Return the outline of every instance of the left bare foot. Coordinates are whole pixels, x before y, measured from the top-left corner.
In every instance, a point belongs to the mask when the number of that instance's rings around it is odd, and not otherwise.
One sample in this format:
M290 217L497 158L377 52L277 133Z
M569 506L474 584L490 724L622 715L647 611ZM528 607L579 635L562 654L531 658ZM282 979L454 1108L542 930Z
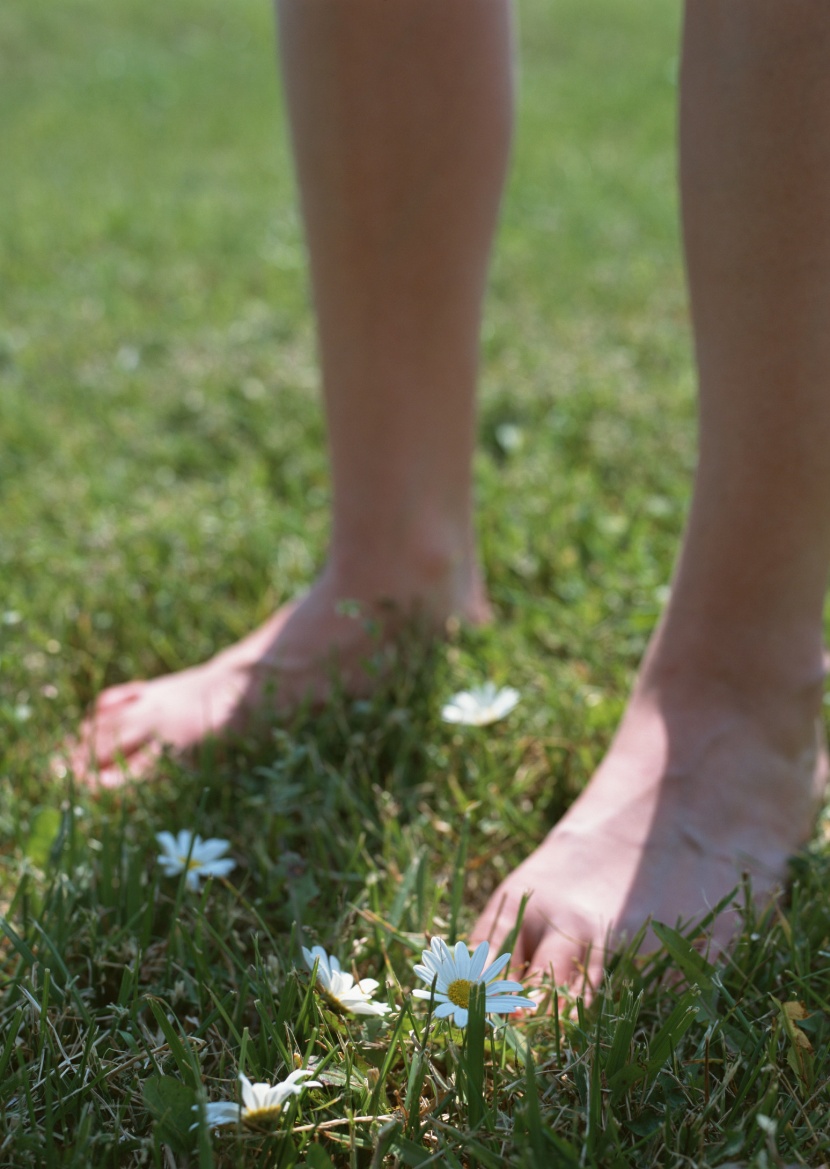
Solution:
M371 693L379 678L366 665L378 666L379 655L391 653L403 624L416 620L425 639L441 637L451 615L474 624L487 620L489 609L476 565L463 565L461 571L448 561L445 578L416 581L410 593L383 603L351 600L355 593L327 570L300 600L284 605L254 632L200 665L158 678L111 687L100 696L81 727L77 738L66 745L56 767L70 767L76 777L90 786L116 787L128 780L147 778L164 748L184 758L193 754L202 743L268 727L276 717L290 715L304 705L323 706L338 685L353 698ZM418 609L411 600L420 595L428 599Z

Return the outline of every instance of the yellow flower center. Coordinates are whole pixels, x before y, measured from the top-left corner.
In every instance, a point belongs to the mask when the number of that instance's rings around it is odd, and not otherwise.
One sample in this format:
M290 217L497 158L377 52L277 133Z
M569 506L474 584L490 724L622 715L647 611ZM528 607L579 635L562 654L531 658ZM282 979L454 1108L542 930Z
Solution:
M188 872L202 867L202 862L191 856L189 860L186 855L180 855L178 858L179 862Z
M461 1008L469 1008L470 993L474 983L466 979L457 979L448 985L447 996L452 1003Z
M242 1116L243 1122L246 1126L256 1127L262 1124L276 1119L280 1114L282 1110L282 1105L252 1109L244 1111Z
M345 1015L347 1010L342 1001L335 996L326 988L318 982L315 989L319 995L324 1001L336 1014Z

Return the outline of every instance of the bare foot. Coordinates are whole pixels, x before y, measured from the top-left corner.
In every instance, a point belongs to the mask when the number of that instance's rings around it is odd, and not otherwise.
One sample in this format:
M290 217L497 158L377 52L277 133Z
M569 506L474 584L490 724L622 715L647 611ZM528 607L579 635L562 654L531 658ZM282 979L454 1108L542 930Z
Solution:
M403 607L361 604L324 574L303 599L283 606L257 630L201 665L152 680L131 682L104 690L82 725L77 739L68 744L62 756L77 778L93 786L117 787L126 780L146 777L163 749L185 756L205 740L252 729L258 718L266 722L277 713L290 713L303 704L322 705L330 695L334 680L353 696L369 693L378 675L367 672L366 665L393 646L402 621L408 619ZM422 624L425 634L440 636L453 613L475 623L487 619L488 607L476 573L464 597L455 597L431 584L429 605L417 611L410 601L406 607Z
M488 938L497 949L515 923L522 895L531 892L513 959L538 974L552 972L557 984L598 986L609 949L633 937L649 918L674 926L703 916L749 875L755 900L762 903L777 895L786 879L788 858L809 838L825 784L828 763L823 735L816 716L820 695L800 700L798 714L786 722L780 709L747 703L747 695L731 695L727 687L698 680L693 686L639 684L606 758L583 793L537 849L496 890L472 932L474 941ZM737 926L737 910L722 913L711 929L711 953L728 946ZM653 934L644 941L643 950L657 948Z

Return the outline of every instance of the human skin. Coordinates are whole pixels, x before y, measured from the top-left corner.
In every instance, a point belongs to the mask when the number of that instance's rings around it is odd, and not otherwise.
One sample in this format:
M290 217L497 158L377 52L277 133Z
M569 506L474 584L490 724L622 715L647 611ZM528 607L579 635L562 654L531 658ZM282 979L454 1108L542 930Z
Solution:
M499 886L473 931L498 946L512 925L523 893L531 892L515 958L564 982L600 979L605 948L635 934L648 917L671 924L701 916L749 876L756 900L768 900L785 880L788 858L810 835L826 779L827 755L819 720L824 672L822 615L830 551L830 72L830 7L803 0L689 0L685 15L681 77L680 168L683 226L699 382L700 448L692 505L666 611L650 645L618 733L587 789L539 847ZM714 951L726 945L736 926L735 913L725 912L711 931Z
M347 689L358 692L371 684L360 664L378 648L366 631L366 617L375 618L390 641L400 623L415 620L427 634L440 636L451 616L474 624L488 619L489 609L475 551L471 475L475 435L479 328L489 258L510 151L514 88L510 7L506 0L282 0L277 6L282 67L308 249L332 470L333 516L327 564L306 596L276 612L261 629L201 666L156 680L113 687L102 694L69 753L74 772L107 787L150 772L162 743L185 752L212 735L244 728L265 709L271 714L326 699L334 667ZM341 602L360 603L359 619L341 613Z
M825 781L826 752L818 724L823 676L822 612L830 549L830 131L830 8L814 0L689 0L685 14L681 78L680 167L684 236L700 393L700 451L693 501L666 611L650 644L619 731L590 785L542 844L499 887L473 930L498 948L511 928L523 894L531 894L517 946L516 959L563 982L600 978L605 947L634 934L649 916L674 924L706 913L748 874L759 901L774 896L786 877L787 858L808 838ZM355 691L370 684L359 665L369 648L362 626L338 612L339 601L356 598L366 613L417 614L437 636L451 614L475 622L488 616L473 540L471 488L478 330L489 254L509 152L512 100L510 11L503 0L279 0L280 44L310 261L332 466L333 526L327 567L304 599L277 612L258 632L193 671L106 691L84 726L72 761L77 772L104 784L147 771L161 742L185 752L208 736L244 725L254 712L289 709L307 695L324 702L333 660ZM724 913L711 931L714 949L728 944L735 913Z

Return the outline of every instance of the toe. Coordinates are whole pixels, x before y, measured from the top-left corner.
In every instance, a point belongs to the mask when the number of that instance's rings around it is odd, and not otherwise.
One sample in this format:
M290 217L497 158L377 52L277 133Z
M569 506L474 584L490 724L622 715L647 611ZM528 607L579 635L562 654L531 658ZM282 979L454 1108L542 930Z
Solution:
M110 687L103 691L95 700L93 709L96 716L114 711L118 708L129 704L139 699L145 684L137 680Z
M69 772L78 781L91 790L114 789L132 781L146 778L158 762L162 749L158 743L147 743L128 754L121 749L111 758L107 759L95 754L91 745L84 741L75 740L64 745L62 751L54 757L52 764L53 775L57 778L65 778Z
M99 769L97 773L95 786L105 789L115 789L134 781L145 779L155 768L162 753L162 746L154 742L145 745L122 760L117 760Z
M148 744L147 726L151 712L144 711L142 716L141 699L147 694L140 684L130 684L104 693L81 725L77 737L67 741L57 756L56 773L61 774L69 768L80 781L94 787L101 786L101 777L106 770L114 767L119 772L124 770L120 762L142 754Z
M514 929L521 908L522 894L516 893L513 889L500 886L491 897L475 925L471 935L472 944L477 945L486 940L490 946L490 959L502 952L508 936ZM524 923L513 952L514 956L512 966L522 965L524 961L522 954L522 934L525 928Z
M526 959L529 974L549 979L552 984L558 986L571 986L580 976L586 952L586 946L581 939L551 926L541 936Z
M139 726L132 727L120 721L116 722L105 719L96 718L87 722L82 726L78 750L73 759L73 766L77 767L101 769L115 763L120 759L128 759L147 744L147 733Z
M550 985L566 991L566 998L579 997L588 1005L601 986L604 975L604 956L602 947L591 947L580 940L558 931L551 930L546 933L529 960L528 973L544 979Z

